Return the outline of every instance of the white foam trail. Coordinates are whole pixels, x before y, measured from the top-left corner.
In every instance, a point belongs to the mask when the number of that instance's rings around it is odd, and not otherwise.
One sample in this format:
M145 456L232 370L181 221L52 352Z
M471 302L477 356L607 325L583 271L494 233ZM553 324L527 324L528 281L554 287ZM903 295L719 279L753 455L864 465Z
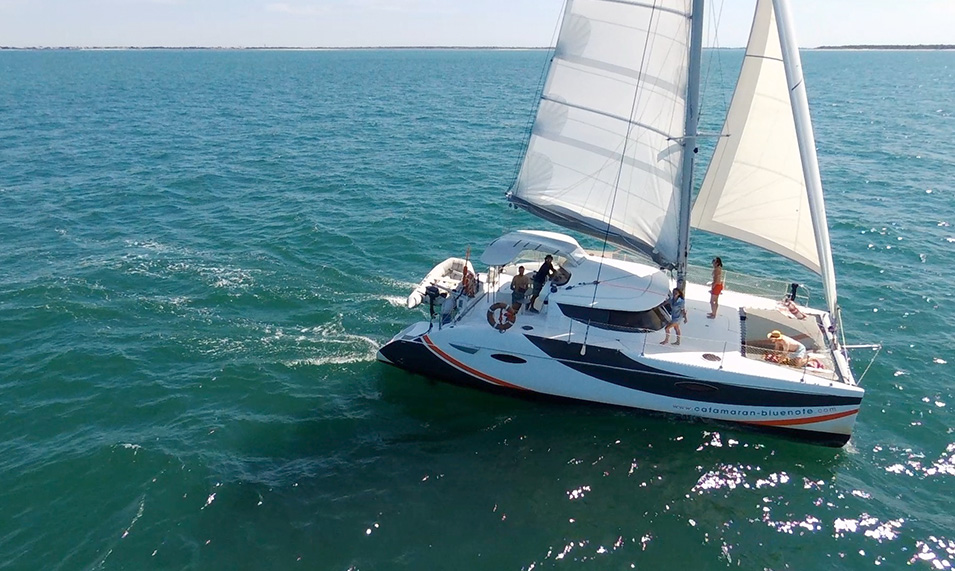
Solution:
M327 357L320 357L301 359L283 362L288 367L308 366L343 365L364 362L370 362L376 359L376 351L361 355L346 355Z
M393 287L397 289L406 289L410 290L418 286L418 282L411 282L406 280L402 280L390 278L383 278L382 282L387 285ZM422 274L422 278L426 275Z
M405 307L407 302L407 297L391 296L386 296L382 298L392 306L397 307Z
M311 357L282 361L287 366L293 367L301 366L345 365L353 363L375 361L380 346L377 341L369 337L346 332L342 324L342 315L338 315L333 321L312 327L296 328L293 334L285 338L294 339L296 343L313 343L319 346L319 353L326 353ZM264 342L273 342L286 336L280 328L267 327L265 332L270 335L264 338Z

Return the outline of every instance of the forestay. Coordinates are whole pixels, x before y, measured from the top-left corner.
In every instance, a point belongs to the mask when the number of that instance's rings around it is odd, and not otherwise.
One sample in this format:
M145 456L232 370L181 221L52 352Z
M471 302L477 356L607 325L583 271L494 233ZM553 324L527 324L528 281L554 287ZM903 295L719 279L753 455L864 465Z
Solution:
M511 201L550 221L644 253L662 266L672 267L677 260L681 173L691 20L691 0L568 0L559 37L519 176L508 196Z

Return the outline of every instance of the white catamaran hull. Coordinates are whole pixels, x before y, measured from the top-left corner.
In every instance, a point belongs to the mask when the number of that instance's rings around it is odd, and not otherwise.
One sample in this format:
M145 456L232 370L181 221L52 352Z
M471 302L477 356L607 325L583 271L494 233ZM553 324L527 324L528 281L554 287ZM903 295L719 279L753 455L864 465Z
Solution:
M429 323L423 322L414 325L397 336L380 350L378 359L413 372L454 383L498 392L521 393L525 396L545 395L718 421L736 423L788 433L792 437L839 447L848 441L861 403L863 391L857 387L842 386L835 390L811 386L793 387L793 382L773 383L763 379L751 379L751 384L741 384L715 366L707 367L701 354L696 356L702 365L667 363L629 355L620 350L589 346L584 356L580 354L581 344L512 332L506 346L475 346L474 336L467 336L467 346L454 341L466 337L462 331L446 330L426 333Z
M403 369L460 385L530 397L548 396L746 425L828 445L841 446L849 440L864 392L860 387L840 379L835 369L846 365L828 356L829 370L800 369L764 360L758 346L768 328L807 326L821 339L814 315L801 322L788 311L775 312L775 301L741 294L728 294L720 316L712 321L702 317L709 307L707 287L690 284L687 288L687 310L692 319L684 325L681 346L661 345L663 331L623 331L591 327L562 313L581 284L549 287L541 298L547 300L538 314L521 310L512 326L500 327L492 306L510 301L509 276L505 273L498 284L482 283L482 293L470 299L462 295L461 312L433 323L419 322L405 329L379 350L378 360ZM649 273L651 284L655 269L631 263L635 273ZM760 314L766 322L760 330L755 322ZM576 269L577 274L585 272L586 262Z

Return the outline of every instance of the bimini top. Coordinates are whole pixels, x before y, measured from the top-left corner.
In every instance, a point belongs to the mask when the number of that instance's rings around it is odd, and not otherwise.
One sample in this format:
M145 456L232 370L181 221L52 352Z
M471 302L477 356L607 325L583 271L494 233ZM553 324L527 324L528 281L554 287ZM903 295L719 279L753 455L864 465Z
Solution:
M587 254L574 238L559 233L540 231L521 230L509 233L493 241L487 248L480 257L481 262L489 266L502 266L514 261L524 251L536 251L562 257L566 260L564 264L572 267L576 266L587 258Z
M566 304L593 309L601 309L613 311L647 311L663 303L668 297L670 284L667 275L657 268L629 261L609 259L590 256L576 268L567 286L551 296L551 300L561 304Z

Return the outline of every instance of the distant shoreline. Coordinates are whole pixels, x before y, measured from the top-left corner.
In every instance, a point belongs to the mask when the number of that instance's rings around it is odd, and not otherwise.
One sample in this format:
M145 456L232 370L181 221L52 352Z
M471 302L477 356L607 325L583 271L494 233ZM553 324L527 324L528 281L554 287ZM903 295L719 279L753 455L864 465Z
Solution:
M945 44L922 44L918 45L850 45L828 46L819 46L812 49L821 50L880 50L884 51L905 50L928 51L932 51L955 50L955 45Z
M7 46L0 46L0 51L154 51L158 50L175 51L193 51L197 50L214 51L338 51L361 50L486 50L509 51L550 50L554 47L538 46L376 46L330 47L253 46L249 47L230 46L33 46L29 47ZM955 44L927 44L920 45L827 45L804 49L810 50L841 51L942 51L955 50ZM707 50L722 49L738 50L744 47L737 47L707 48Z

